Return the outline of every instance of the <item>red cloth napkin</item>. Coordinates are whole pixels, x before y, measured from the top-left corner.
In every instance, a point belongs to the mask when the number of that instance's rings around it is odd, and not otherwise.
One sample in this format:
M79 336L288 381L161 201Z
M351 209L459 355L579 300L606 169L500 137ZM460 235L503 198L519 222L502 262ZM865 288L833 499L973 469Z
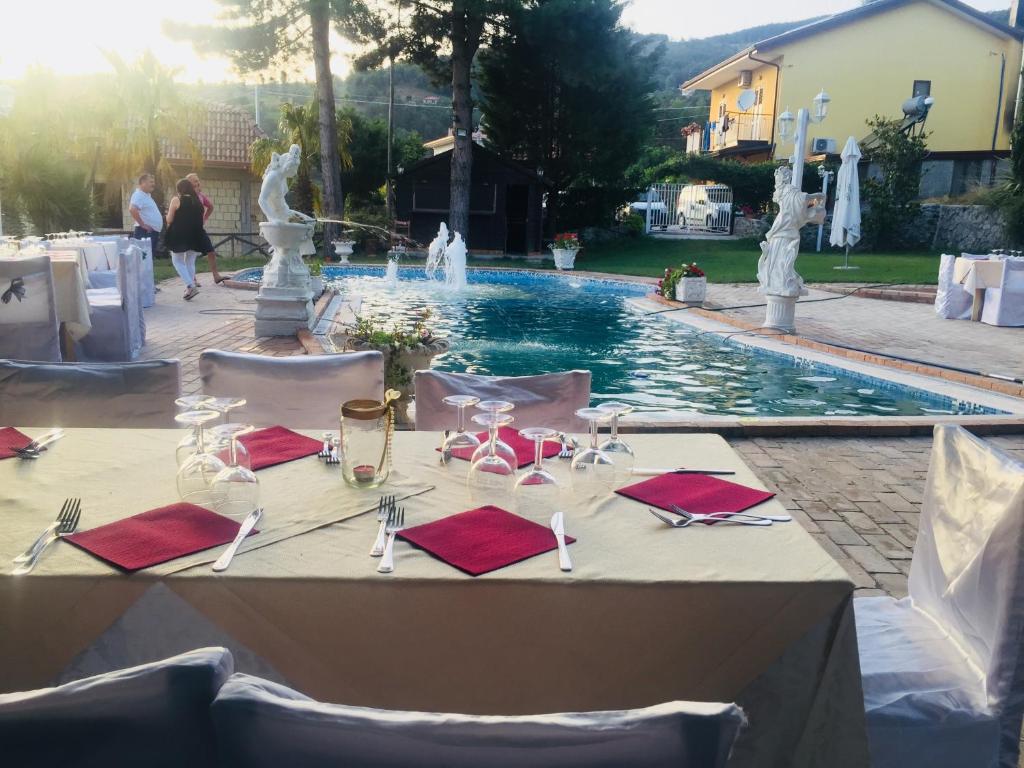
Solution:
M249 453L253 471L316 454L321 450L323 442L304 436L281 426L275 426L255 431L240 437L239 441L245 446Z
M488 505L425 524L406 529L397 535L449 564L472 576L480 575L555 549L557 545L553 532L548 528L494 506ZM566 536L566 544L576 541L573 537Z
M16 455L13 449L26 447L32 440L13 427L0 428L0 459L10 458Z
M676 474L668 473L616 490L621 495L669 511L669 505L674 504L690 512L701 514L718 513L735 513L743 511L773 497L774 493L758 490L712 476L699 474Z
M66 536L66 540L99 558L127 571L134 571L163 563L187 555L231 542L238 533L240 523L193 504L177 503L149 511L89 530Z
M520 436L517 430L509 427L499 427L498 434L499 439L509 445L515 452L518 463L517 468L528 466L534 462L535 454L535 442ZM561 449L560 444L549 441L545 441L542 449L544 458L550 458L557 455ZM461 448L452 451L452 456L465 460L470 460L475 449L471 448ZM482 444L488 441L488 432L484 431L475 435Z

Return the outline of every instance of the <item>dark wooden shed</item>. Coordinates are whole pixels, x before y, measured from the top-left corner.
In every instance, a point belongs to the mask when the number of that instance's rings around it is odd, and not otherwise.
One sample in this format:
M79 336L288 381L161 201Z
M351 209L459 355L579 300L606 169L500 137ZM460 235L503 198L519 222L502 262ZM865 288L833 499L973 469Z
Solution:
M470 203L470 233L463 235L470 251L477 254L522 255L543 253L543 219L545 183L535 172L474 143ZM424 246L436 236L440 223L449 221L451 153L446 151L419 161L395 177L396 213L399 220L410 222L410 236Z

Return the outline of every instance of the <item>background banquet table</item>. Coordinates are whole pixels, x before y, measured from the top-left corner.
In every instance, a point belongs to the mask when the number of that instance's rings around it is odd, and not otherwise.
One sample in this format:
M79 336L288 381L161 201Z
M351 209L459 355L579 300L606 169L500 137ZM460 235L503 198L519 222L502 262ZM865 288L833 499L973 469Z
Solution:
M88 284L87 270L84 261L75 250L46 252L50 257L53 277L57 320L63 325L66 332L72 340L78 340L85 336L91 329L88 298L86 292Z
M567 461L547 460L561 483L574 571L562 573L553 551L473 579L406 543L396 544L396 572L382 575L368 554L376 528L377 493L397 493L410 526L469 509L464 462L439 465L434 433L398 433L394 440L395 468L390 483L375 492L345 488L339 471L312 457L259 471L266 517L225 574L209 569L220 548L127 576L62 541L54 545L30 576L0 576L0 692L38 687L59 678L63 670L99 653L113 669L120 653L135 661L222 639L196 625L194 632L155 612L113 642L104 633L156 588L179 598L213 626L311 697L356 705L483 714L513 714L636 707L675 699L739 702L750 720L731 765L867 766L866 744L850 580L796 521L763 528L703 525L675 531L657 522L639 503L611 494L589 501L571 494ZM0 558L7 565L52 519L66 497L82 497L82 530L175 501L174 450L180 431L73 429L38 461L0 460ZM734 468L736 482L763 487L723 439L703 435L630 435L639 465ZM781 515L781 505L771 500L757 510ZM511 499L492 501L510 509Z
M966 259L959 256L954 263L954 280L964 285L965 289L973 296L971 321L979 321L984 301L986 288L998 288L1001 283L1003 268L1003 261L996 259Z

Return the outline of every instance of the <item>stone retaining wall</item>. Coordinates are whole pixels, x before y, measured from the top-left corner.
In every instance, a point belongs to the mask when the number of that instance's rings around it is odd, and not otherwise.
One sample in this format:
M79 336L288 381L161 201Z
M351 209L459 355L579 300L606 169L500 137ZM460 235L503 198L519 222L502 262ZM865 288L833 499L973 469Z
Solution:
M1006 239L1002 214L996 209L979 205L960 205L926 204L921 206L919 214L903 234L908 246L951 252L986 253L993 249L1007 247L1008 243Z

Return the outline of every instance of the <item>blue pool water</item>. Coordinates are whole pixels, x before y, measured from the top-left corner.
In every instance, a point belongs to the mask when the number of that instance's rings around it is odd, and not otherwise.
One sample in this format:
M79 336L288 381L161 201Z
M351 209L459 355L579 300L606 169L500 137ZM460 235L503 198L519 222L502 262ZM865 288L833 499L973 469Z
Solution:
M667 410L738 416L915 415L996 413L993 409L778 353L766 352L656 316L649 316L626 300L647 294L649 286L617 280L603 280L511 270L470 270L468 288L462 293L449 292L440 284L426 281L423 268L401 268L397 288L385 286L382 268L324 266L323 278L345 295L362 297L361 313L388 327L396 321L410 323L426 307L433 312L432 327L452 342L451 350L433 361L434 369L497 375L527 375L574 368L591 370L594 403L610 399L628 401L639 411ZM240 279L259 280L261 270L251 270Z

